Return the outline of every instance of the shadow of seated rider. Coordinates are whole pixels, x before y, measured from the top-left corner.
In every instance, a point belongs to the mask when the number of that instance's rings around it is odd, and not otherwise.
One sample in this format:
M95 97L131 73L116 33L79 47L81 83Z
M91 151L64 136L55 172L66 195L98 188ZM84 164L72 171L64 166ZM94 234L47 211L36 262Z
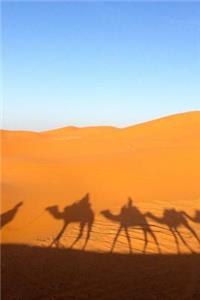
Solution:
M91 209L91 204L89 198L89 193L87 193L81 200L77 201L71 205L70 206L66 206L64 210L67 215L68 211L69 211L72 216L74 212L76 215L78 210L79 212L80 210L80 213L84 214L84 212L86 212Z
M138 221L138 223L141 222L141 213L137 207L133 205L133 201L129 196L127 204L122 207L121 210L121 216L122 222L125 222L126 224L127 225L132 224L133 220L133 217L136 222Z

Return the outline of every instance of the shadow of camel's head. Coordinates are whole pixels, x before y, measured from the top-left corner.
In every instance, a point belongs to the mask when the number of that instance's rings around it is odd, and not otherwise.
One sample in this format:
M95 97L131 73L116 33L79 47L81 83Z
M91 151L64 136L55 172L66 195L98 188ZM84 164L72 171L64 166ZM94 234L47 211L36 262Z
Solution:
M23 202L22 201L18 203L15 207L18 208L23 205Z
M55 210L59 207L56 205L52 205L54 206L49 206L45 208L46 211L50 211Z
M110 212L109 211L108 209L107 210L103 210L99 212L101 213L99 214L104 215Z

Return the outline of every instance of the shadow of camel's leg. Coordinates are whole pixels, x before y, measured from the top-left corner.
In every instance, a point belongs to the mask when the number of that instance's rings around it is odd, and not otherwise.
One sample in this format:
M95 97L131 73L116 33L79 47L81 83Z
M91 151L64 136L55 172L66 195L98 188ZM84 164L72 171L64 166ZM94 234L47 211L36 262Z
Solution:
M88 224L88 227L86 239L83 247L83 251L85 249L90 238L91 230L92 230L93 222L92 222Z
M60 239L62 236L64 232L65 231L68 224L69 223L65 223L63 227L59 233L56 237L52 242L50 245L51 248L55 243L56 247L59 247L59 243Z
M132 249L131 240L129 235L128 228L126 227L124 227L125 232L127 239L129 247L129 252L132 253Z
M194 229L187 223L186 222L185 226L191 233L196 239L200 244L200 239Z
M149 233L152 237L155 242L155 243L157 247L159 255L161 252L160 244L159 243L156 236L152 230L148 231Z
M177 253L180 254L180 247L178 239L176 235L176 234L173 229L169 227L169 229L171 232L174 238L176 245L177 249Z
M80 238L81 240L81 236L82 237L85 224L86 223L80 223L80 230L78 235L74 242L72 244L70 248L74 248L73 247L79 240Z
M143 252L145 255L146 251L146 250L148 243L147 231L144 229L143 228L144 238L144 243Z
M195 252L188 244L182 236L180 232L177 230L176 231L177 233L184 245L193 253L195 253Z
M122 226L119 227L121 228L119 228L115 237L112 244L111 251L112 253L114 249L114 248L120 233L122 229Z

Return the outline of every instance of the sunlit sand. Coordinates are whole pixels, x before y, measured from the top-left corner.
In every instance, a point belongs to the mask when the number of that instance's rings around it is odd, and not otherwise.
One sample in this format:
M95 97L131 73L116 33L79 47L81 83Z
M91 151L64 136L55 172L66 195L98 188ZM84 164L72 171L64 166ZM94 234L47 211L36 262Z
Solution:
M2 243L23 243L44 247L49 246L63 226L63 219L58 220L52 217L45 209L50 206L58 205L59 211L81 199L86 193L90 194L91 207L95 214L95 218L90 238L87 245L86 250L102 252L107 252L111 250L112 243L120 224L104 217L100 212L107 209L114 214L119 214L122 206L126 205L129 196L133 199L133 205L137 207L142 214L150 213L161 218L165 209L176 209L176 211L183 211L191 217L195 217L195 211L200 209L200 186L199 181L200 159L200 112L192 112L172 116L121 129L112 127L91 127L85 128L69 127L40 133L20 131L1 131L2 143L2 212L6 212L22 201L23 205L19 209L12 221L2 229ZM177 247L174 237L167 224L157 222L148 216L146 220L150 225L159 243L162 254L177 253ZM189 249L179 238L180 253L191 253L190 248L196 252L200 252L200 246L197 240L184 224L180 224L179 229L181 234L189 245ZM129 226L129 233L134 253L142 253L144 245L144 238L142 229ZM73 243L79 232L79 223L71 223L64 233L61 239L62 245L67 248ZM129 248L125 232L122 229L115 246L114 252L129 253ZM150 237L146 253L159 253L154 238ZM200 222L184 217L196 233L200 236ZM85 241L86 231L83 236L75 245L75 249L82 249Z

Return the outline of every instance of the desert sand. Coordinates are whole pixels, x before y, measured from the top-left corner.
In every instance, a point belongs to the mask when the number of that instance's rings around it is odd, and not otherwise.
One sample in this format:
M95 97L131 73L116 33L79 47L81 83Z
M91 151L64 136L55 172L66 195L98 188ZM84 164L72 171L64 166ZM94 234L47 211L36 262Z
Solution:
M101 210L109 209L113 214L118 214L122 206L127 203L128 197L133 198L133 204L143 213L150 212L159 217L163 215L164 209L174 208L178 211L184 211L193 217L200 206L200 188L199 181L200 159L200 112L182 113L121 129L112 127L91 127L85 128L69 127L43 132L10 131L2 130L2 213L10 210L19 202L24 202L13 220L2 229L2 243L25 243L30 245L45 246L49 244L62 227L63 221L54 219L44 208L53 205L58 205L61 212L67 206L82 198L86 193L90 193L90 200L95 216L95 220L90 240L86 249L93 251L109 251L114 237L120 225L107 219L100 214ZM163 253L176 253L177 249L175 241L166 224L160 224L150 219L146 219L149 223L158 226L153 228ZM143 232L136 228L129 228L133 247L136 253L141 253L143 246ZM71 224L67 229L62 239L63 244L68 247L79 232L79 224ZM185 226L180 226L180 230L194 251L199 252L199 244ZM128 246L123 231L116 244L115 252L128 252ZM151 238L146 252L151 253L157 253L155 242ZM187 220L193 229L200 235L200 223ZM180 247L183 254L191 251L180 241ZM83 243L82 238L76 245L77 249L81 248Z
M200 295L200 245L199 241L200 235L200 186L199 182L200 158L200 112L191 112L167 117L125 128L103 127L91 127L85 128L69 127L43 132L13 131L1 130L2 160L2 210L1 238L2 248L2 299L129 299L198 299ZM53 244L54 248L49 246L63 227L64 218L56 219L56 215L61 216L66 206L71 207L84 197L91 202L89 209L94 217L87 246L83 252L87 229L72 249L68 249L79 235L79 223L71 222L57 242ZM112 255L110 252L113 241L123 220L121 207L130 205L130 196L134 207L139 211L133 221L141 226L128 226L129 241L123 228L119 233ZM148 245L144 256L144 222L153 233L148 236ZM133 255L128 255L131 243ZM87 215L83 208L80 214Z

